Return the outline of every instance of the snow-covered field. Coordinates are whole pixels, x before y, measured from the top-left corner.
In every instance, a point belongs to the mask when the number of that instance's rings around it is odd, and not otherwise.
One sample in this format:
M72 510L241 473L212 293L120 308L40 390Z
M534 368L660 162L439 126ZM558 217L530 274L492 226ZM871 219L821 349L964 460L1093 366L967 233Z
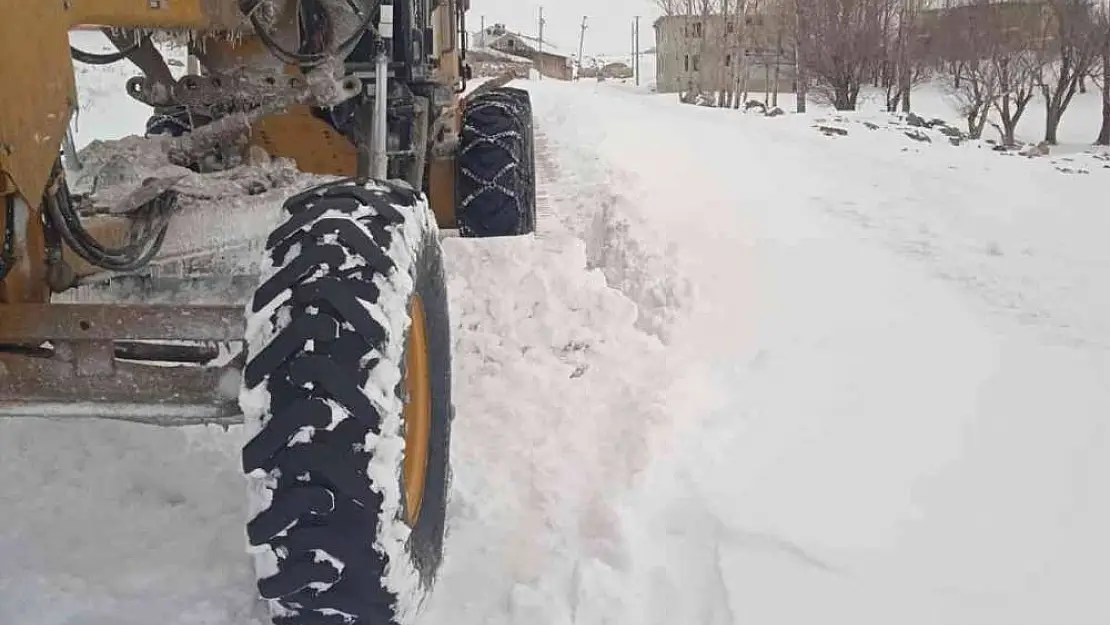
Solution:
M875 114L764 117L688 106L615 83L544 81L526 84L535 100L542 207L538 236L505 241L446 240L456 357L455 479L443 573L424 623L514 625L798 624L907 625L1095 625L1110 622L1104 581L1110 576L1110 436L1110 252L1105 198L1110 172L1096 155L1069 146L1067 160L998 154L985 145L914 142L891 117ZM239 429L158 430L134 425L13 421L0 425L0 623L27 625L260 625L244 543L245 487L238 470ZM82 73L82 138L140 132L146 114L107 89L119 77ZM1078 147L1098 130L1082 99L1066 120L1062 140ZM932 105L921 113L955 119L938 96ZM813 125L845 127L847 136L825 136Z

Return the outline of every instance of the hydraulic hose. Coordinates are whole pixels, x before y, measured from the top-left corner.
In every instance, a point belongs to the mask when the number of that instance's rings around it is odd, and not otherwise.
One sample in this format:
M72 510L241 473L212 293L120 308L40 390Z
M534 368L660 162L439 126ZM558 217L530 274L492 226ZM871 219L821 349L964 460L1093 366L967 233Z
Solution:
M286 49L276 41L261 20L258 11L264 0L239 0L240 11L248 18L258 36L275 57L285 62L307 68L315 67L332 58L344 58L349 55L367 31L371 30L374 16L374 11L368 6L359 24L351 36L338 45L333 53L327 51L333 41L330 33L322 47L324 51L315 53L294 52Z
M98 267L111 271L132 271L148 264L160 251L168 229L171 212L176 204L177 194L170 190L137 210L138 216L134 219L142 221L137 233L134 224L129 234L129 242L121 248L106 248L82 226L80 217L70 201L68 187L63 184L58 186L58 190L44 202L47 219L68 246L84 260Z
M3 238L2 249L0 252L0 281L3 281L10 272L15 263L14 246L15 194L4 195L5 213L4 218L5 230Z
M140 48L151 35L147 34L142 36L138 41L118 50L117 52L101 54L87 52L79 49L71 45L70 48L72 58L82 63L94 65L107 65L117 62L126 58Z

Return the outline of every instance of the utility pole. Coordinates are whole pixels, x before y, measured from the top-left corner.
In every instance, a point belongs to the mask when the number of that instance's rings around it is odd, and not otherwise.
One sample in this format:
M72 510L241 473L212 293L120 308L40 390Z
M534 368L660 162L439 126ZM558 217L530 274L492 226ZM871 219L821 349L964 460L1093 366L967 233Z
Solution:
M543 9L542 5L539 9L539 31L538 40L539 44L536 58L536 62L538 74L538 79L542 81L543 73L543 60L542 56L543 50L543 34L545 22L543 15Z
M581 27L579 48L578 53L578 70L576 80L579 80L581 77L583 58L584 42L584 38L587 27L587 17L583 16Z
M796 96L796 113L803 114L807 112L807 79L804 62L802 58L802 43L808 35L800 2L802 0L795 0L795 31L796 35L794 41L795 78L796 86L795 92Z
M640 16L635 16L634 31L634 52L635 54L634 61L635 86L639 86L641 77L640 66L640 49L639 28Z
M480 19L481 30L482 36L480 41L482 46L485 47L486 32L485 21L485 17L483 14Z

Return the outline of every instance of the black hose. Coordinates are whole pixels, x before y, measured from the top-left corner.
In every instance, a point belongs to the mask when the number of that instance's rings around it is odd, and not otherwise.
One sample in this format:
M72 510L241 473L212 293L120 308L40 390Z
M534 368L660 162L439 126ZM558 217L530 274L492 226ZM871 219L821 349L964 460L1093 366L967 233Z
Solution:
M149 39L150 34L143 36L136 42L113 53L97 54L86 52L71 45L70 48L72 58L82 63L94 65L105 65L114 63L124 59L137 50Z
M368 10L351 36L340 44L332 54L326 51L332 42L330 36L324 44L324 52L312 53L293 52L286 49L273 38L257 14L257 10L264 0L239 0L240 11L248 18L258 36L275 57L287 63L297 65L303 68L311 68L319 65L333 57L344 58L349 55L365 33L372 29L374 11Z
M135 219L145 221L137 234L134 228L129 232L129 242L121 248L106 248L83 227L79 216L70 201L68 188L63 184L53 196L47 198L45 205L47 218L67 245L82 258L95 266L111 271L132 271L147 265L160 251L168 229L170 214L176 204L177 194L170 190L137 210L138 215Z
M75 60L82 63L94 65L106 65L115 63L126 58L128 54L134 52L139 46L133 46L115 53L101 54L95 54L83 51L70 45L71 57Z
M14 243L15 234L14 229L15 213L14 209L15 201L15 194L5 195L5 230L2 247L2 251L0 251L0 281L6 278L15 264Z

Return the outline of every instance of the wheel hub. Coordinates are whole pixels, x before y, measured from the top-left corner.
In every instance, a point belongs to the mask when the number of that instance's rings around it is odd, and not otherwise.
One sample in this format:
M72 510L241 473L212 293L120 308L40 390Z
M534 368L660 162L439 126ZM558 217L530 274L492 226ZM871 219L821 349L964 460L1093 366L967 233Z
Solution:
M405 369L405 384L407 399L404 409L404 421L405 443L402 480L405 496L405 518L410 527L415 525L419 518L425 488L431 424L431 391L428 346L427 320L422 298L414 296L410 305L411 327L406 346Z

